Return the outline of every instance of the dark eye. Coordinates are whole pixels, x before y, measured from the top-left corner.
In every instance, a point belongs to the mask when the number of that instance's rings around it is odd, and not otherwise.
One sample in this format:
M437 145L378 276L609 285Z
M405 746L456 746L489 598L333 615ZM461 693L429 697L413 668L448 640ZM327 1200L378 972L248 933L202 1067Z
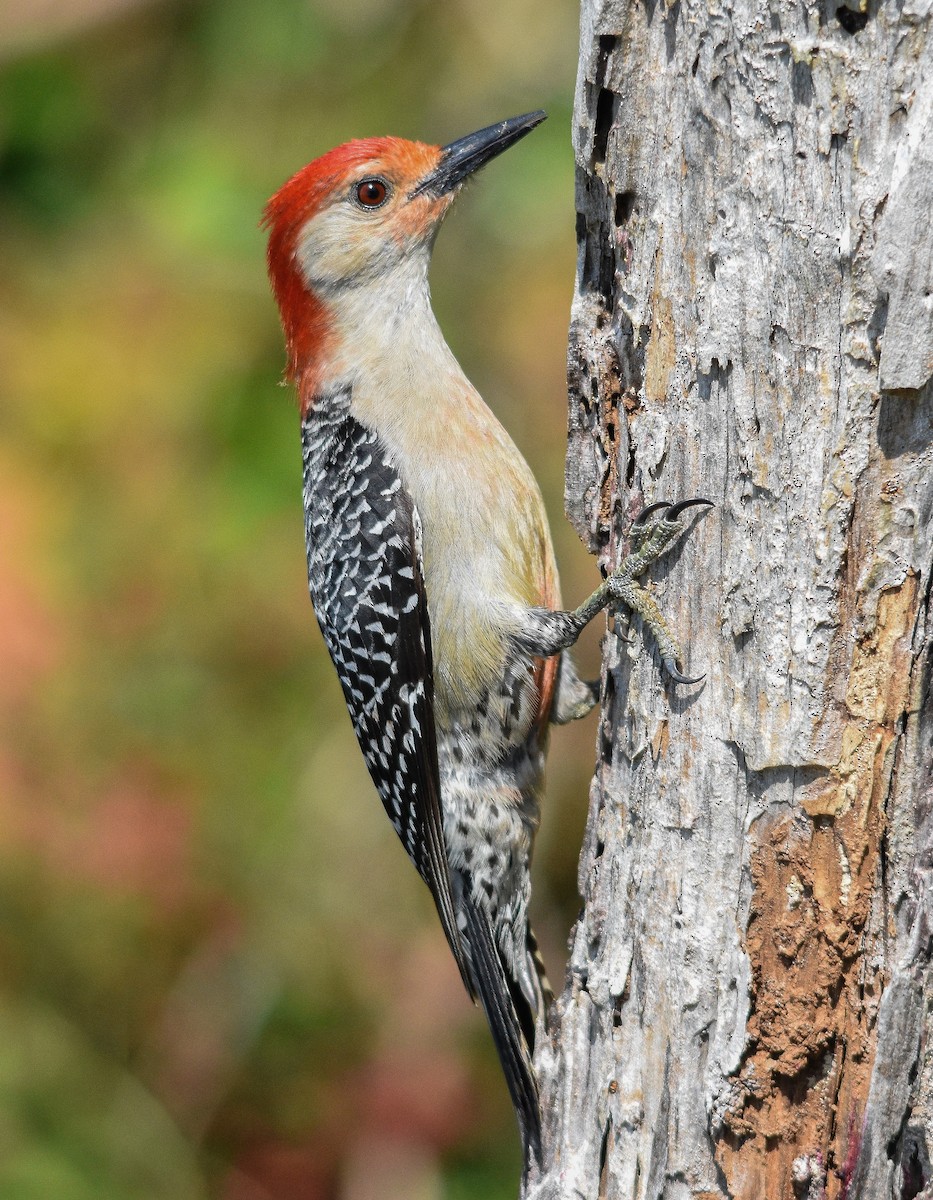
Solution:
M357 185L355 192L356 199L361 206L368 208L377 208L385 202L388 196L388 187L383 180L377 178L365 179Z

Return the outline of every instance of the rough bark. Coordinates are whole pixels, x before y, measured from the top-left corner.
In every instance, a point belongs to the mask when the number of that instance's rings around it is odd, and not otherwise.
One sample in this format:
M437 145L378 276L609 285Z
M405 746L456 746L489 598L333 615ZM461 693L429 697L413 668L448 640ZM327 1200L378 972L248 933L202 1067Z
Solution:
M584 0L575 126L580 260L570 339L569 516L606 568L618 560L630 518L647 502L704 495L718 504L651 573L654 593L706 681L695 688L667 686L637 623L620 622L605 642L603 714L580 877L583 911L573 934L567 982L537 1059L545 1112L545 1169L525 1182L524 1196L685 1200L904 1200L933 1196L933 703L930 656L933 484L933 10L930 0L861 0L861 6L769 0Z

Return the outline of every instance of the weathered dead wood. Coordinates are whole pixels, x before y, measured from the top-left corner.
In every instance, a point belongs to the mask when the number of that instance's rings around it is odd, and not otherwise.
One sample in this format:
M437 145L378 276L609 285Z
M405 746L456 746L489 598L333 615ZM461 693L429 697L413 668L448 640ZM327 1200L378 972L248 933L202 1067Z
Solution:
M930 0L795 3L790 0L584 0L575 127L580 261L570 340L569 516L606 568L621 555L626 524L643 503L705 494L719 505L652 574L655 593L707 680L700 688L667 688L637 628L606 638L603 719L579 879L584 905L549 1040L537 1053L545 1110L545 1172L526 1183L525 1196L685 1200L905 1200L933 1196L933 976L933 689L930 647L933 546L933 7Z

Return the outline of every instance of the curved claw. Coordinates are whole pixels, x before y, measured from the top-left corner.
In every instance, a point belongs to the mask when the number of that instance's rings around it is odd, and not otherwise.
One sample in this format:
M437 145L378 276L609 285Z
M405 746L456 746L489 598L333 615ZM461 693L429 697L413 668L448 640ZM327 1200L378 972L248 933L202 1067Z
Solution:
M689 685L698 683L705 679L705 673L695 677L688 677L682 674L678 669L675 660L671 658L665 658L663 662L666 670L671 679L676 683L684 685Z
M706 505L710 507L715 507L714 502L705 498L699 497L681 501L674 505L670 506L666 515L666 519L672 521L677 520L680 514L690 507L700 505Z
M632 523L633 526L641 523L649 517L653 513L662 509L669 509L671 504L667 501L661 501L652 504L644 508L634 519Z

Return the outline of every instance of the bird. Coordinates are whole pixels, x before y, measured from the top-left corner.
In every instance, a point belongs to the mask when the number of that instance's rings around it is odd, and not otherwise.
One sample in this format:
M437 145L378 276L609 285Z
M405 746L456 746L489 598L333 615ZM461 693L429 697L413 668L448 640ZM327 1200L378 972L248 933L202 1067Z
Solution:
M391 822L431 894L465 988L484 1008L518 1120L526 1169L541 1156L541 1113L532 1056L550 994L528 918L532 848L539 821L548 726L583 716L598 700L598 685L581 680L568 651L591 618L615 601L642 616L675 683L699 682L681 673L681 651L639 576L685 532L685 510L705 499L650 505L632 525L629 554L578 609L562 609L551 534L539 486L519 450L465 375L445 341L432 309L427 273L438 229L468 178L546 119L540 110L490 125L441 147L391 136L351 140L299 169L268 201L261 220L268 233L267 267L284 334L287 378L297 389L302 444L304 517L310 595L366 764Z

